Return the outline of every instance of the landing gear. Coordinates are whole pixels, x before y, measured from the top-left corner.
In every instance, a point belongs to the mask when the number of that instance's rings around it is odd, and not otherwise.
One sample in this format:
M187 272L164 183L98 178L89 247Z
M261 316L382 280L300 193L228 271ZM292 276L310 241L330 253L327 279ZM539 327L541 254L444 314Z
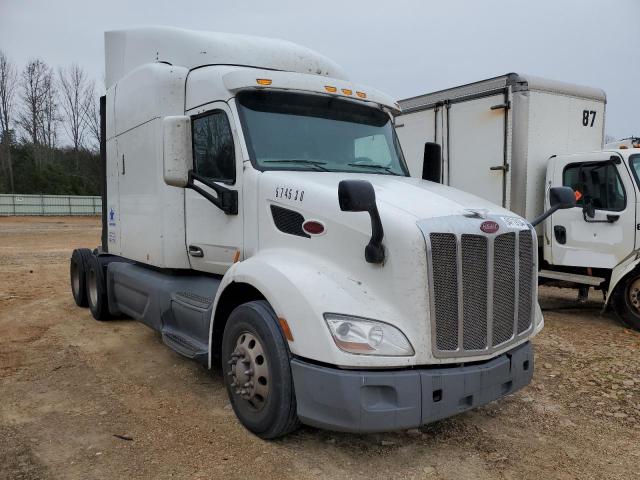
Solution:
M619 283L612 295L612 305L615 312L620 321L627 327L640 331L640 272L634 272Z
M266 301L253 301L239 306L231 313L224 331L222 349L224 380L232 407L240 421L246 428L261 438L268 439L284 435L296 429L299 424L296 413L296 403L290 365L290 356L287 344L280 330L277 318L273 310Z

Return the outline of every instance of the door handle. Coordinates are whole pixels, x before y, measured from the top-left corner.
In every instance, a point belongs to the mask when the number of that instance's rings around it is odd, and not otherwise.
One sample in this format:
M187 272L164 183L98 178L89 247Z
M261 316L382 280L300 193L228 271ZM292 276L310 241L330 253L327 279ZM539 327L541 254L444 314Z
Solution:
M608 223L613 223L617 221L620 217L620 215L617 215L607 214L607 219Z
M503 165L493 166L489 168L492 171L496 171L501 170L505 172L508 172L509 170L509 165L507 164L508 165Z
M197 257L199 258L204 257L204 253L202 249L202 248L199 247L194 245L189 245L188 250L189 254L193 257Z

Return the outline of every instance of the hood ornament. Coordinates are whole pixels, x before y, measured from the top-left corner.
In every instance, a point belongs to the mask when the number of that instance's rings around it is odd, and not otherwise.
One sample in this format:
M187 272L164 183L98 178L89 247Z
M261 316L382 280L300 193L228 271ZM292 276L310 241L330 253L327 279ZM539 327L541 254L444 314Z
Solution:
M486 219L489 212L487 209L475 209L469 208L464 210L463 215L468 218L473 218Z

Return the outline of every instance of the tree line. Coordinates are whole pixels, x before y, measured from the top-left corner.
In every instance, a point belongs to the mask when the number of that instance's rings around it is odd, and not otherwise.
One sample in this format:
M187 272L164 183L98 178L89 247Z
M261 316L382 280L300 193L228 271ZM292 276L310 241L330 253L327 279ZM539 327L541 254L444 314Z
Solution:
M84 195L98 195L100 191L101 174L99 156L100 132L99 100L95 83L78 64L54 69L41 59L31 59L21 71L4 51L0 50L0 193Z

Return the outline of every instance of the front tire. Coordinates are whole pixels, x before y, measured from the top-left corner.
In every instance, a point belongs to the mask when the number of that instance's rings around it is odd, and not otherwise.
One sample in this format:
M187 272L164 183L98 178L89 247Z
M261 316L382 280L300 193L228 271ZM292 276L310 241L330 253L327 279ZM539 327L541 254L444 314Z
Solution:
M87 261L86 272L86 294L89 308L94 319L101 321L107 320L111 318L108 307L105 273L104 268L97 255L91 254Z
M640 272L633 272L621 281L616 287L612 296L612 306L615 313L618 318L624 325L637 331L640 331Z
M267 301L252 301L239 306L230 315L223 334L222 353L222 364L225 385L233 410L243 426L260 438L271 439L288 434L299 426L288 346L280 330L277 317Z

